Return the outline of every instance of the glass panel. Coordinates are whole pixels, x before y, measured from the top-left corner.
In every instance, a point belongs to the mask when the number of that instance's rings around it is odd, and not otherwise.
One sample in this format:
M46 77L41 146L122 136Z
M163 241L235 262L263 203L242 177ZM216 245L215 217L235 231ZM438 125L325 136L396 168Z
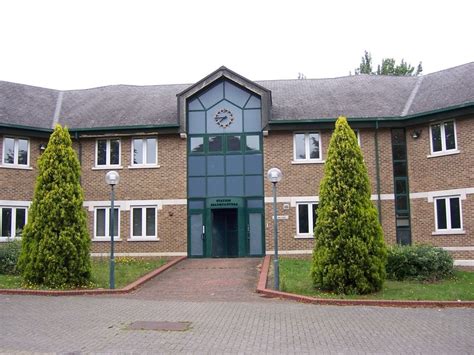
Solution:
M133 139L133 164L143 164L143 140L141 139Z
M250 208L263 208L263 201L260 199L256 200L248 200L247 203L247 207Z
M202 237L203 229L203 214L192 214L190 217L190 251L191 255L196 256L203 256L203 241Z
M204 207L204 201L189 201L188 203L189 209L203 209Z
M4 138L4 145L3 162L9 164L14 164L14 139L10 138Z
M0 236L5 237L9 237L13 234L11 234L12 218L12 209L10 208L3 208L2 210L1 223L1 231Z
M224 175L224 155L219 155L221 156L208 156L207 159L207 175Z
M311 229L312 227L311 233L313 232L317 219L317 214L318 204L312 204L312 215L313 221L312 219L312 224Z
M406 149L405 145L393 145L392 148L393 156L393 160L406 160Z
M208 144L208 148L209 152L221 152L222 150L222 136L210 136L209 139Z
M206 179L201 177L197 178L189 178L188 181L188 191L189 197L205 197L206 193L206 187L205 182L206 184Z
M239 136L227 136L227 151L231 152L236 151L240 151L241 149L241 137Z
M406 162L396 162L393 164L394 172L394 176L402 177L407 176L407 169Z
M259 196L263 195L263 180L261 175L259 176L246 176L245 179L245 195L248 196Z
M392 145L404 145L405 143L405 133L404 129L392 129Z
M100 237L104 237L105 235L105 216L106 210L102 208L103 209L97 209L96 212L96 236Z
M207 159L203 156L190 156L188 159L188 175L191 176L204 176L206 170L205 159Z
M395 182L395 193L398 194L403 194L407 193L407 186L406 181L405 179L399 180L398 178Z
M132 220L133 226L133 236L142 236L142 208L133 208L133 222Z
M261 102L260 98L257 97L252 95L252 96L246 105L245 108L260 108L261 106Z
M245 110L244 113L244 131L247 132L257 132L261 131L262 127L261 126L261 111L259 110Z
M19 147L18 148L18 164L25 165L27 165L28 161L28 140L23 139L19 139L18 142Z
M263 169L262 156L261 154L255 154L253 155L245 155L245 174L262 174Z
M114 229L113 233L114 237L117 236L118 236L119 226L119 210L116 208L114 208Z
M106 165L106 153L107 141L105 140L98 140L97 143L97 165Z
M147 148L147 159L146 163L149 164L156 164L157 162L157 139L155 138L148 138L147 140L146 138Z
M229 82L225 82L225 98L228 100L241 107L243 107L248 100L250 95L249 93L238 87L234 85Z
M241 155L228 155L230 156L226 156L226 174L229 175L239 175L243 174L243 156Z
M399 227L408 227L409 225L409 219L407 218L397 218L396 221L396 226Z
M302 159L306 159L305 148L305 134L295 134L294 137L295 158L297 160Z
M20 236L24 227L26 223L26 209L22 208L17 208L16 211L16 219L15 234L16 236Z
M246 150L249 151L260 151L260 137L257 135L249 135L247 136L246 137Z
M404 211L408 209L408 200L406 195L402 195L404 196L397 196L396 199L396 209L397 211L400 210Z
M204 152L204 141L203 137L191 137L190 140L190 151L193 153L199 153Z
M320 146L319 139L319 134L317 133L310 133L309 136L309 143L310 155L310 159L319 159L320 157L320 153L319 144Z
M206 121L205 119L206 115L205 112L189 112L188 115L188 132L191 134L202 134L206 133L205 129L205 125Z
M447 122L445 123L444 124L445 136L446 142L445 140L447 150L451 150L456 148L455 143L455 139L454 122Z
M199 98L202 103L206 109L215 104L223 99L223 83L220 83L206 92L202 94Z
M225 186L224 177L209 177L207 180L207 195L211 197L224 196L225 196Z
M194 99L188 103L188 109L191 110L203 110L203 108L201 104L199 103L198 99Z
M156 215L155 208L146 208L146 236L154 236L156 235L155 230L156 229L155 226L156 223L155 218Z
M116 139L110 141L110 164L113 165L118 165L120 160L120 140Z
M460 203L460 199L456 197L454 198L450 198L450 207L451 227L453 229L459 229L461 228L461 224Z
M440 229L447 229L446 208L446 200L444 199L437 199L436 202L437 222L437 228Z
M262 254L262 213L249 213L249 216L250 250L249 249L251 255L257 255Z
M308 210L308 205L306 204L299 204L298 207L298 234L308 234L309 232L309 224L308 217L309 219Z
M226 194L228 196L243 196L244 190L244 180L243 176L230 176L226 177L226 185L227 189Z
M436 124L431 126L432 144L432 146L433 152L437 152L442 150L441 133L441 128L440 124Z

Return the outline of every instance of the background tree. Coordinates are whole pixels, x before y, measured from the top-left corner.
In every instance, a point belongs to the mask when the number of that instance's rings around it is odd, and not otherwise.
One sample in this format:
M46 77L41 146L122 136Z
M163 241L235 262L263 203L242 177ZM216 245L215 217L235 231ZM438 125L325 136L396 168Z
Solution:
M386 275L385 267L387 255L382 229L378 220L376 209L370 199L371 193L368 175L355 134L348 124L345 117L339 117L336 123L336 127L330 141L323 179L320 186L318 216L314 232L315 238L315 247L313 252L312 277L315 286L327 290L348 294L358 293L363 294L374 292L381 289Z
M381 64L377 66L377 71L374 72L372 68L372 58L369 52L365 51L360 63L359 68L355 68L355 74L387 75L396 76L417 76L421 74L423 70L422 67L422 62L420 62L416 68L412 66L406 62L402 59L400 64L396 63L395 59L391 58L383 58Z
M80 174L80 166L67 129L57 125L50 138L46 149L38 161L39 171L36 183L34 195L27 222L22 235L22 250L18 264L25 282L52 287L67 287L85 285L90 278L90 241L86 224L86 213L83 207L83 192L79 182Z

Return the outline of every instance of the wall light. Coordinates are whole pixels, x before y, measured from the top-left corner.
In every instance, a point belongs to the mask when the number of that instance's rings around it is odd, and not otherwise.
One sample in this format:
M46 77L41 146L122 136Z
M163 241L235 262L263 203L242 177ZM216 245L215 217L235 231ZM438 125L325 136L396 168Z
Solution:
M413 139L417 139L421 136L421 132L423 131L419 130L414 130L411 135Z

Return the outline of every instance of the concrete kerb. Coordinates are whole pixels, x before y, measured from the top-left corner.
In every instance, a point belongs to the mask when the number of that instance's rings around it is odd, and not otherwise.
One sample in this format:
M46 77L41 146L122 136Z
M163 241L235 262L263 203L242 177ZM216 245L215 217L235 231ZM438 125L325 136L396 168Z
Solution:
M88 295L117 294L126 294L136 289L148 281L167 270L178 263L186 259L186 255L172 260L159 268L150 272L123 288L119 289L85 289L63 290L36 290L30 289L26 290L22 289L0 289L0 294L13 295L27 295L50 296L65 296Z
M292 300L299 302L323 305L356 306L371 306L394 307L416 308L420 307L427 308L436 308L457 307L474 308L474 301L422 301L400 300L369 300L329 299L317 298L268 289L266 287L268 275L270 267L271 256L265 256L264 259L256 292L269 297Z

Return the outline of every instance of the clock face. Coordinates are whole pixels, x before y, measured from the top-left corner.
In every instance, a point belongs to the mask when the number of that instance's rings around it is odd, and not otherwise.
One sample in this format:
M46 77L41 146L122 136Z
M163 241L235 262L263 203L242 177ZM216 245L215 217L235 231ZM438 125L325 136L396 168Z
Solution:
M232 113L227 109L223 108L219 110L218 110L214 118L215 118L216 124L224 128L228 127L234 121L234 117Z

